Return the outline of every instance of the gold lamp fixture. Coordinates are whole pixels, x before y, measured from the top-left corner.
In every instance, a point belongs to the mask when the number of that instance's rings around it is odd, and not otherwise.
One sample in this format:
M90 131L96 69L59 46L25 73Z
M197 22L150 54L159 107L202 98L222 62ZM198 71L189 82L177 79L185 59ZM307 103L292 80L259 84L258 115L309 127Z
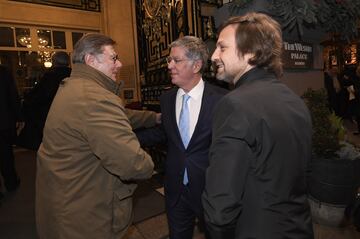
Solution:
M32 40L30 36L28 35L19 35L17 38L17 40L19 44L28 48L31 48L32 46ZM48 47L49 40L47 36L45 36L39 35L37 41L38 39L38 45L40 49L48 48L49 46Z
M18 43L21 43L19 44L28 48L31 48L32 47L31 42L31 37L27 35L19 35L17 38Z
M51 46L49 46L49 37L44 34L42 34L42 32L38 30L37 32L38 52L39 57L40 55L41 60L44 64L45 67L51 67L51 57L52 55ZM17 40L20 45L25 47L28 48L32 48L32 38L27 34L17 35Z

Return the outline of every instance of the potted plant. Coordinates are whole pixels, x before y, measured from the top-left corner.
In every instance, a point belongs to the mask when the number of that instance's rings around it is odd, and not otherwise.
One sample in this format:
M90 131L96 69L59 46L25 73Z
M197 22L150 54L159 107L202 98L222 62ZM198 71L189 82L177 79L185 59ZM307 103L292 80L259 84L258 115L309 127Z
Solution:
M303 94L303 98L309 109L312 118L313 128L312 148L313 154L309 175L309 200L312 211L314 221L320 224L324 224L334 226L339 226L344 225L344 211L347 205L352 201L356 191L360 184L360 154L358 149L346 139L346 131L343 125L342 119L329 110L326 91L323 89L317 90L309 89Z

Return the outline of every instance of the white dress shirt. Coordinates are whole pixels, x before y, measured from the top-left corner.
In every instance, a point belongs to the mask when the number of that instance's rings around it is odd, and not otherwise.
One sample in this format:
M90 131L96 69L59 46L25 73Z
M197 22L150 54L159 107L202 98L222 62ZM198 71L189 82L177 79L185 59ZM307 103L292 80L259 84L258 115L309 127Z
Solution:
M200 80L196 86L190 91L187 94L191 97L188 101L188 105L190 114L190 128L189 126L190 134L190 140L195 129L198 119L201 107L202 102L202 98L204 90L204 82L201 78ZM179 119L182 106L183 95L187 93L183 90L184 89L179 88L177 92L176 101L176 119L178 127L179 125Z

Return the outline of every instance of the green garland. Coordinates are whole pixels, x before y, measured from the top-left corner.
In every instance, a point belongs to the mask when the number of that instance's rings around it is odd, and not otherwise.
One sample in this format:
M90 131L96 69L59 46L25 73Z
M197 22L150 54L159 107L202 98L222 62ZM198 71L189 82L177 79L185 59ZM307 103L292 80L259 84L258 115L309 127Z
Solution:
M343 40L351 41L351 40L356 38L358 33L358 21L360 18L360 0L269 0L271 8L269 11L270 12L282 19L282 23L283 29L287 29L291 31L297 29L301 38L303 34L303 27L312 27L317 25L324 29L327 32L336 34ZM241 9L248 7L254 0L232 0L230 7L229 5L231 14L235 14Z

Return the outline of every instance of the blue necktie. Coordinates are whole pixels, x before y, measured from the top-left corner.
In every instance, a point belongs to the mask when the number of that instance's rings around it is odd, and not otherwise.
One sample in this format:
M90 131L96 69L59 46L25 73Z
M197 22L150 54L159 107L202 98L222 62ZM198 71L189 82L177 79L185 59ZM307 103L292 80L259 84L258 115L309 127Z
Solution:
M185 94L183 95L182 108L180 113L179 122L179 129L183 144L186 149L190 140L190 117L189 113L188 104L187 103L190 97L189 95ZM183 184L186 185L188 184L188 180L187 169L185 168L184 176L183 180Z

